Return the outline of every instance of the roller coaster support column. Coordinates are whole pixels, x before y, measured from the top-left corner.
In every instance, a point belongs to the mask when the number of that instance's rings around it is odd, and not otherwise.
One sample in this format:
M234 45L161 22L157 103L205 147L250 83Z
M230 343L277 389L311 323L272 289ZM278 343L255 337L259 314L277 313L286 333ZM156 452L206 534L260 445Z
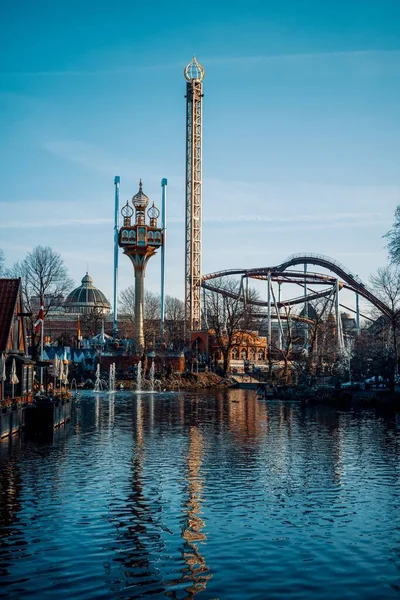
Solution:
M160 315L161 339L164 339L165 329L165 265L166 243L166 211L167 179L163 178L161 181L162 193L161 223L161 227L163 234L163 244L161 248L161 300Z
M307 273L307 263L304 263L304 315L307 319L308 315L307 290L307 281L306 277ZM304 330L304 347L307 351L308 349L308 325L309 324L305 323Z
M277 317L278 327L278 349L282 351L282 344L283 332L281 320L280 318L279 305L277 304L273 288L271 285L271 293Z
M360 320L359 301L359 295L357 291L356 294L356 331L358 336L360 333Z
M271 336L272 332L271 321L271 273L272 272L268 271L267 278L267 339L268 351L270 354L271 348Z
M278 285L278 305L277 309L278 319L280 324L279 331L278 346L279 350L282 350L283 330L280 318L280 312L281 293L281 282L279 282Z
M341 344L341 331L340 322L339 299L339 281L340 280L336 279L335 294L335 312L336 326L337 348L338 352L341 352L342 349Z
M112 332L114 340L117 336L117 297L118 275L118 256L119 248L118 243L119 221L119 195L120 177L116 175L114 179L115 191L115 207L114 230L114 275L113 298L113 327Z
M209 328L208 322L207 303L206 289L204 287L203 289L203 310L205 325L207 332Z

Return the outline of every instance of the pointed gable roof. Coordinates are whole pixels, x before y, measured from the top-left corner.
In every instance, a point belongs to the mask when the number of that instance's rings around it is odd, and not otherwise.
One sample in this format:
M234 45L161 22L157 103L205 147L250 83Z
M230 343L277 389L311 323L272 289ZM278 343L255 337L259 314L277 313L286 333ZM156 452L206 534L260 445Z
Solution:
M0 352L4 352L6 349L13 322L13 319L20 291L21 279L0 279Z

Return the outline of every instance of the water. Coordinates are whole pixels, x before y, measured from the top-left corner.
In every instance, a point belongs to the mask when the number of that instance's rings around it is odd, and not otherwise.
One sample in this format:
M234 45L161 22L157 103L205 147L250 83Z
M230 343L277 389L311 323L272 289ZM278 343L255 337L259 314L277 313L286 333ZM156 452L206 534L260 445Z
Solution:
M137 365L136 387L137 392L138 391L141 391L142 387L142 365L140 360Z
M115 390L115 381L116 383L115 372L116 370L115 363L111 363L109 369L109 379L108 388L110 392L114 392Z
M18 438L0 443L0 595L5 598L59 599L138 598L189 598L238 600L249 599L378 599L400 597L400 415L379 415L373 410L339 411L326 407L309 407L296 403L265 402L257 400L254 393L239 390L214 394L142 394L83 395L70 427L56 432L52 443L21 443Z
M96 369L95 378L95 382L93 390L95 392L100 392L108 389L108 385L106 381L103 379L101 379L100 370L100 365L98 362Z
M78 391L76 379L74 377L71 381L70 390L71 390L71 394L75 397L78 395Z
M154 360L152 360L149 374L150 384L150 391L154 391L155 389L155 365Z

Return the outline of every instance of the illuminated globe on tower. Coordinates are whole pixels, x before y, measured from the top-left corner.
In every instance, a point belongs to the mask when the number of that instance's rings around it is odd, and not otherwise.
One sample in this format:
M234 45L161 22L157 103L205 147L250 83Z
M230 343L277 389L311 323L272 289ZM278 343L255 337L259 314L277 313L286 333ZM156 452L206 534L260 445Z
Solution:
M134 337L136 355L141 356L145 348L144 337L144 281L147 262L163 244L163 238L162 229L156 225L160 212L153 204L147 212L148 222L146 222L146 210L150 199L143 193L142 183L140 179L138 193L132 197L133 209L128 201L121 211L123 218L123 225L119 232L119 245L133 263L135 276L135 304ZM135 212L134 224L131 221Z

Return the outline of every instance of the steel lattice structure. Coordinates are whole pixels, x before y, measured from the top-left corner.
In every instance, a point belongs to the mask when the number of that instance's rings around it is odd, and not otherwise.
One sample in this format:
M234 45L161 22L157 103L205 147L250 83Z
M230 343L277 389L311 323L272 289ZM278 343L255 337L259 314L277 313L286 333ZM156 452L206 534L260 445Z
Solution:
M186 67L184 73L187 81L186 90L186 221L185 244L185 320L186 336L192 331L201 330L201 322L202 246L202 96L202 82L205 73L203 68L194 57L190 64Z
M267 319L268 340L271 340L271 320L276 319L279 325L281 341L284 333L280 322L289 318L288 314L280 313L283 308L304 304L306 316L308 303L314 300L326 298L326 302L323 310L326 311L331 301L330 310L335 309L338 349L343 352L344 342L341 320L339 316L341 307L356 313L356 327L359 332L359 320L360 316L358 296L362 297L374 306L387 318L393 318L393 311L377 295L364 284L358 276L352 273L340 263L326 256L308 253L293 255L280 264L268 267L251 269L232 269L203 275L202 282L203 289L220 294L225 297L234 298L257 307L257 317ZM253 300L247 298L247 283L249 279L265 280L267 284L267 301ZM271 282L277 283L279 287L283 284L297 284L303 287L304 293L300 296L281 301L280 292L276 299ZM341 289L347 289L356 293L356 311L339 303L339 293ZM238 291L234 293L225 288L223 281L225 277L239 276L241 281ZM310 264L320 266L334 273L336 278L327 274L309 272L307 268ZM304 265L304 271L294 271L289 268L298 265ZM317 291L310 289L309 285L322 285L324 289ZM290 320L299 320L299 316L291 314ZM308 318L303 320L304 323L311 322ZM266 311L261 310L265 307Z
M342 287L354 291L364 298L374 306L379 309L381 313L387 316L391 316L391 309L371 290L364 284L358 276L354 274L339 262L329 257L323 255L308 253L292 254L285 261L278 265L268 267L251 269L233 269L207 274L203 276L203 287L207 289L209 280L222 278L227 276L238 275L242 278L267 279L268 273L272 275L274 279L279 282L279 277L284 277L285 283L290 283L290 277L294 277L302 279L308 283L312 283L313 276L318 279L327 281L329 277L323 274L301 273L296 274L295 272L286 270L290 267L298 265L308 265L313 264L327 269L336 274L342 280ZM220 293L225 293L222 289Z

